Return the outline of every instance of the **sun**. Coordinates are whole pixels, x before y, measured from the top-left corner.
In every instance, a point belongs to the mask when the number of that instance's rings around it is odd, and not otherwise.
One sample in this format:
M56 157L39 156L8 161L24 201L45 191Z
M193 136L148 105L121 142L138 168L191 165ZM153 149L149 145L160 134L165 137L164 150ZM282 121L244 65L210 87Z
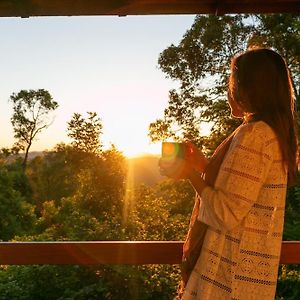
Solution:
M145 125L142 121L138 122L135 120L128 119L123 122L121 128L119 124L116 123L116 126L107 130L103 136L103 144L106 149L110 148L111 143L126 157L130 158L151 155L161 156L161 152L162 142L151 142L149 137L147 134L147 124ZM200 133L204 136L209 134L211 129L212 123L201 123Z
M160 155L161 151L161 143L154 143L140 142L136 141L136 142L133 141L127 144L123 144L120 148L120 149L127 158L131 158L143 156L148 155Z

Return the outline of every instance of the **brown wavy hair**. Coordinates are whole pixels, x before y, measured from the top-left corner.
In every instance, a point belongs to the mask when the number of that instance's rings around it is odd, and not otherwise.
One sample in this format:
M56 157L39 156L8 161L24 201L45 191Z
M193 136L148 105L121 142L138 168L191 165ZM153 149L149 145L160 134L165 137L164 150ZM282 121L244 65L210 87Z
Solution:
M283 162L288 167L288 184L291 185L298 183L297 176L298 146L297 135L297 130L295 118L296 113L295 110L294 96L291 77L284 59L279 54L272 50L261 48L251 49L233 58L231 64L231 75L229 81L229 92L234 101L239 104L244 112L252 113L255 121L261 120L268 124L275 132L279 141L281 152L282 152Z

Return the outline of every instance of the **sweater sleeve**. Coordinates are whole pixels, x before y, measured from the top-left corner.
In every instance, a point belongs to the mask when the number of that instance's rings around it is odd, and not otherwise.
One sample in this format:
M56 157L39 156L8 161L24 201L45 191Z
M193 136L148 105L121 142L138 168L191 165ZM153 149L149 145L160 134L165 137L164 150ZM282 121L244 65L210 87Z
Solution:
M268 140L275 138L275 135L270 127L265 122L258 122L244 125L238 130L233 139L229 149L220 168L216 182L215 187L208 186L204 188L201 194L201 199L198 217L199 220L214 228L224 232L230 230L239 225L250 210L252 206L256 201L267 176L273 160L272 153L272 149L268 144Z

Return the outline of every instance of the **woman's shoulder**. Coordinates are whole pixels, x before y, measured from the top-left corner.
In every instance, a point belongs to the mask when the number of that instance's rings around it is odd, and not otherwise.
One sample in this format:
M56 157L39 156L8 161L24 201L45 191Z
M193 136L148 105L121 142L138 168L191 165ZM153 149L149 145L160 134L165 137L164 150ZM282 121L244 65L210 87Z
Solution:
M241 125L237 130L235 134L236 137L252 137L256 139L260 139L262 141L266 142L266 143L271 140L277 140L276 134L270 125L263 121L254 121L256 122L251 122L244 124Z
M256 122L251 122L241 125L236 131L233 137L231 147L235 147L235 146L239 145L238 148L245 147L251 149L256 149L257 151L276 152L278 147L278 139L274 131L266 122L262 121L254 121Z

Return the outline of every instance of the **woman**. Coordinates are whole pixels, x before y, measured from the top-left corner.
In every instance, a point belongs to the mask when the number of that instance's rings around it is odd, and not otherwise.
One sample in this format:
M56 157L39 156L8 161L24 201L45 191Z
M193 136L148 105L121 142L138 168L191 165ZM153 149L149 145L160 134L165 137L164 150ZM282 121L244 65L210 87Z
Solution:
M283 228L286 191L287 183L294 184L296 180L297 143L294 106L294 98L290 76L283 58L274 51L266 49L252 49L232 59L228 93L232 116L244 119L244 123L228 138L220 145L209 162L202 153L190 144L189 154L185 161L185 172L180 177L189 179L199 196L196 200L188 235L184 248L184 259L192 262L192 270L184 270L184 289L181 298L185 300L195 299L204 300L248 299L263 300L274 299L276 287ZM199 248L199 235L205 226L203 242ZM200 249L196 259L193 263L193 253L192 249ZM169 174L165 168L164 173Z

